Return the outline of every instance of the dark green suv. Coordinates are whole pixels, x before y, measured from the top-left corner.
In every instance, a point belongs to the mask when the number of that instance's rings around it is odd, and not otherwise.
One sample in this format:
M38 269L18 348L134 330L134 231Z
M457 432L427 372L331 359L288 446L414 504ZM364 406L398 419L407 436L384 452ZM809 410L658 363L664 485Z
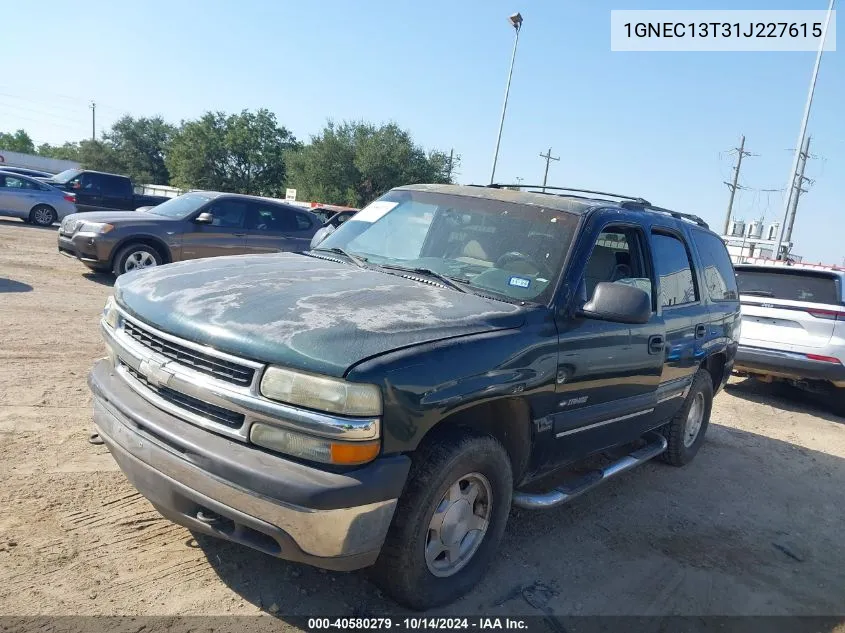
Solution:
M678 467L692 460L705 438L713 397L729 377L737 345L739 306L733 270L723 243L698 218L654 207L644 200L589 192L584 196L445 185L398 187L365 208L311 251L176 263L120 276L101 320L110 356L96 364L90 376L96 428L129 479L167 517L192 529L249 546L274 556L340 571L374 566L372 575L385 591L404 604L419 609L451 601L472 588L496 554L511 507L546 508L561 504L615 475L656 456ZM593 467L559 485L560 475L589 457Z

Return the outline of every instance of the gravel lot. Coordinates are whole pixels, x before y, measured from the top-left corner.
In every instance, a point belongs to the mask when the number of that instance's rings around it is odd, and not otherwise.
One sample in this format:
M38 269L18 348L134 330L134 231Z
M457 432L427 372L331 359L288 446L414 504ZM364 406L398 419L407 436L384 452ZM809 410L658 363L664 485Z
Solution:
M38 229L14 220L0 220L0 523L0 615L119 614L123 615L250 614L269 611L281 614L398 615L399 609L368 584L364 573L325 573L212 539L194 539L188 531L161 518L127 482L104 447L87 443L92 420L86 375L94 360L105 354L96 323L112 281L57 253L55 229ZM683 470L651 463L564 507L541 513L513 512L499 559L476 591L438 613L506 615L697 615L796 614L845 616L845 547L842 543L845 512L845 421L825 411L809 397L737 378L716 398L708 440L695 461Z

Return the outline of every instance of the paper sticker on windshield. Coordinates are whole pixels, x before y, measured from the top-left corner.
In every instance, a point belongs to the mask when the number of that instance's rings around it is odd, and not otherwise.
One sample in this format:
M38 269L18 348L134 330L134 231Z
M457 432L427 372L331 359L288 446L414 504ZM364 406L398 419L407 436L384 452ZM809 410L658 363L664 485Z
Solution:
M398 205L398 202L386 201L375 201L353 216L353 220L371 223L375 222L378 220L391 210Z
M515 286L521 288L529 288L531 283L530 279L515 276L511 276L508 283L511 286Z

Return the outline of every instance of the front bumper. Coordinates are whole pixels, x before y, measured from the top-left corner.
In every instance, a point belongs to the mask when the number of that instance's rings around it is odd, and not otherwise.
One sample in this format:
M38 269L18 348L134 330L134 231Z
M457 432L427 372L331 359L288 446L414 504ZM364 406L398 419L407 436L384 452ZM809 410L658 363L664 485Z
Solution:
M129 388L115 372L108 361L98 361L88 379L94 398L94 423L100 435L130 482L168 519L196 531L246 545L277 557L334 570L351 570L374 564L387 532L411 462L406 456L386 457L348 473L332 473L281 458L269 452L206 431L156 408Z
M747 373L764 375L792 380L819 380L845 385L845 367L840 363L827 362L809 359L804 354L749 346L739 345L734 364L734 371Z
M57 246L60 253L78 259L87 265L95 267L109 266L111 254L111 245L104 242L100 236L90 233L77 233L72 236L67 236L59 232L57 239Z

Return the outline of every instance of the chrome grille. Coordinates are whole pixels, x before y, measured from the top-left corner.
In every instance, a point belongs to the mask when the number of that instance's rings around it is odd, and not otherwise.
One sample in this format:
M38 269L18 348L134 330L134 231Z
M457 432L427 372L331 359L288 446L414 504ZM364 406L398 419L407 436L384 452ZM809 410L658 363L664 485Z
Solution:
M201 352L160 337L128 319L124 319L123 327L125 334L149 349L199 372L230 383L241 386L249 386L252 382L255 370L251 368L213 356Z
M232 429L238 429L244 424L244 415L200 400L165 387L154 386L141 374L133 368L122 361L119 361L121 367L133 378L166 401L185 410Z

